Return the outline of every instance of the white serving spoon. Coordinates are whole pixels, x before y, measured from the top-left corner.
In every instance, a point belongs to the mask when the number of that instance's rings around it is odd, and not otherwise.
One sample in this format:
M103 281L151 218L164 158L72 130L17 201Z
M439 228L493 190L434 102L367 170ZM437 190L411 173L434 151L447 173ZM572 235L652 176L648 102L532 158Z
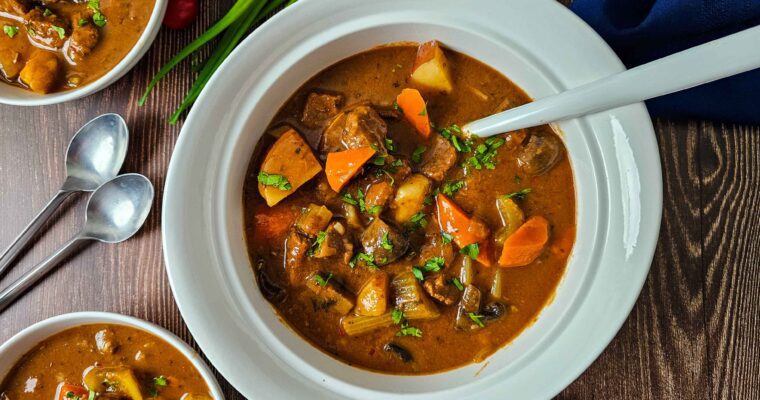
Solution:
M463 128L464 132L484 137L572 118L635 103L679 91L751 70L760 67L760 25L752 28L694 47L631 69L527 104L468 123Z

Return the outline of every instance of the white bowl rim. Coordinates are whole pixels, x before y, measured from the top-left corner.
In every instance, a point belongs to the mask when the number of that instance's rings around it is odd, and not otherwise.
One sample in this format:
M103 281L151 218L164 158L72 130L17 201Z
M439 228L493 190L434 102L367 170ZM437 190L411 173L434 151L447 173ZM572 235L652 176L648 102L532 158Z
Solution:
M38 322L24 329L13 336L0 346L0 359L3 359L3 354L27 341L34 343L29 347L25 348L21 354L25 354L39 343L62 331L80 326L98 324L123 325L147 332L159 338L172 346L186 358L201 375L214 399L223 400L225 397L213 373L203 360L200 355L185 342L173 333L153 323L134 317L116 313L95 311L83 311L63 314L48 318ZM7 371L0 370L0 383L19 360L9 360L9 366ZM42 333L52 327L56 328L54 333Z
M80 88L47 94L34 93L28 90L1 82L0 95L0 104L23 106L37 106L58 104L82 98L88 96L106 88L118 80L130 71L142 58L150 48L159 33L167 8L169 0L155 0L155 4L149 20L138 40L129 52L108 72L96 80Z
M390 393L368 390L348 384L332 391L331 385L344 385L340 377L320 374L321 370L286 362L279 350L270 346L273 342L252 340L249 346L262 348L249 351L264 359L246 365L255 369L242 374L238 367L242 356L234 353L233 344L219 340L218 331L210 332L208 321L219 322L224 317L237 318L248 309L229 299L237 295L232 287L223 285L224 293L216 294L205 305L203 296L197 296L201 288L206 288L207 280L228 271L219 272L207 266L229 260L228 244L221 241L217 231L219 222L226 217L221 194L229 183L222 178L219 185L200 184L199 180L223 177L214 168L219 169L218 163L228 161L218 148L208 137L220 131L238 134L241 124L229 113L249 94L241 93L240 87L252 86L260 90L251 82L225 82L229 72L242 68L240 61L251 58L252 48L261 47L258 42L274 40L266 36L279 32L278 38L285 38L277 25L287 26L283 19L307 18L293 15L299 9L303 15L319 20L319 8L325 5L314 0L302 0L292 9L286 10L255 32L235 51L209 84L186 121L171 161L165 188L162 231L168 275L181 312L199 344L219 370L235 387L249 397L259 397L262 380L270 380L270 391L281 373L289 376L288 386L280 389L282 395L291 395L306 384L314 397L333 398L339 394L348 397L384 398L413 396L408 393ZM614 229L608 228L613 218L605 213L602 217L609 219L593 239L616 249L603 249L608 268L597 272L620 288L615 309L585 349L571 358L566 353L576 349L560 348L568 342L562 338L562 344L546 343L554 354L564 352L568 359L574 358L574 365L561 365L560 377L535 386L527 397L543 398L555 395L579 375L602 351L621 327L637 298L648 272L658 235L662 206L661 172L657 145L650 119L642 103L559 124L576 129L604 129L605 133L615 133L614 137L600 137L610 154L603 154L604 171L598 171L611 182L601 181L598 190L608 190L607 184L615 186L609 198L602 196L599 207L620 206L620 199L624 202L623 207L634 206L628 215L624 209L615 214ZM577 46L594 49L599 59L589 59L592 68L598 62L598 71L591 70L574 78L573 84L577 85L623 69L622 64L607 45L583 22L556 2L511 0L506 2L511 6L536 9L549 14L574 30L574 35L587 40ZM278 48L267 48L275 54L258 53L257 61L268 66L288 67L282 63L271 63L270 59L290 55L283 49L289 46L281 40ZM610 281L611 266L626 268L627 280L620 277ZM637 185L646 182L646 196L640 196L640 187L627 187L628 181L619 182L633 176ZM460 391L448 391L446 395L457 394L459 398L473 398L483 393L464 393ZM229 321L235 329L262 328L258 325L241 327L241 319ZM457 1L441 1L437 8L458 6ZM584 319L592 318L587 302L583 297ZM577 334L582 322L577 318L569 324ZM348 0L338 0L327 8L350 4ZM620 235L627 252L611 254L618 251ZM322 49L312 42L302 45L309 50ZM489 389L488 396L498 395L498 384ZM597 292L594 299L596 309L603 306ZM367 21L358 19L350 21L353 28ZM212 272L187 268L193 263ZM633 242L625 241L625 234L634 233ZM429 397L433 392L414 392L421 397ZM631 227L625 223L634 223L635 232L622 231ZM614 165L615 156L629 157ZM211 128L205 120L212 120L220 124ZM224 96L226 102L214 102L216 96ZM423 1L411 1L406 4L424 5ZM251 75L263 72L255 70L248 64ZM597 280L591 289L597 289L602 284ZM322 9L323 13L336 12L336 9ZM367 2L359 2L356 8L367 6ZM441 13L425 9L439 18ZM215 315L208 315L213 303ZM634 136L626 132L636 127ZM581 173L573 164L576 176ZM394 377L401 383L405 377ZM281 73L286 74L288 69L280 69ZM373 9L383 7L377 3ZM625 192L623 198L617 190ZM203 257L200 261L192 257ZM219 136L213 136L220 143Z

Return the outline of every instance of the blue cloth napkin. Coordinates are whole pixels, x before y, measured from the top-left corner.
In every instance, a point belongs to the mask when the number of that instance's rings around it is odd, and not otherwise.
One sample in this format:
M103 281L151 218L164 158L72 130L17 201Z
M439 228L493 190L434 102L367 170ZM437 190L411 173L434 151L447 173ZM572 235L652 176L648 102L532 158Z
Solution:
M760 24L760 0L575 0L570 8L597 31L608 43L629 68L720 37ZM648 101L647 106L653 116L694 118L760 124L760 68L748 72L687 90ZM760 42L756 47L745 49L749 52L760 52ZM722 60L709 60L714 63Z

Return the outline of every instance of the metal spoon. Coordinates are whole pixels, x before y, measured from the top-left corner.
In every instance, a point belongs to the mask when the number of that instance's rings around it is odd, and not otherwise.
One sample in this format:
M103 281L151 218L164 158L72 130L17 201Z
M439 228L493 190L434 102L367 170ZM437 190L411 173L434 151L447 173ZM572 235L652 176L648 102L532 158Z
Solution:
M128 127L119 114L104 114L92 120L86 124L74 135L69 144L66 157L66 168L67 176L60 190L34 218L7 249L0 256L0 277L18 255L67 197L76 192L90 192L117 175L125 158L128 145Z
M689 88L760 67L760 51L757 51L757 45L760 41L760 25L671 55L578 87L499 113L468 123L462 128L465 132L483 137L568 119L638 102Z
M96 190L89 199L87 206L85 224L80 232L60 248L5 289L0 294L0 312L4 309L60 262L77 250L94 241L99 241L105 243L117 243L126 240L135 234L143 224L150 210L154 196L154 190L150 181L141 174L123 174L105 183Z

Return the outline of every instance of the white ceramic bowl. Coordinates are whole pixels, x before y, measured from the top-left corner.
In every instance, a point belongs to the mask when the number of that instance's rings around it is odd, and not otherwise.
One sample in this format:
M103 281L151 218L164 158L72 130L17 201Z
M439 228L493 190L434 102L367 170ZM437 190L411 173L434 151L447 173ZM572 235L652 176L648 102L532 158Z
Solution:
M12 85L0 82L0 104L24 106L36 106L56 104L78 99L97 92L107 87L119 79L132 69L148 50L154 41L161 27L169 0L155 0L155 5L147 25L139 39L123 59L104 75L95 81L76 89L47 94L40 94Z
M156 325L140 319L119 314L103 312L77 312L57 316L41 321L23 330L4 343L0 347L0 382L2 382L11 369L21 357L39 343L55 334L67 329L90 324L109 324L124 325L145 331L165 341L176 349L189 360L205 381L213 398L217 400L223 400L224 396L212 372L198 354L189 346L174 334Z
M283 324L256 287L243 236L242 188L252 151L274 113L303 82L333 63L374 46L392 42L438 40L501 71L536 99L624 70L621 61L587 25L554 0L438 0L434 4L427 0L301 0L258 29L236 49L210 82L187 118L171 161L165 189L162 230L168 274L177 303L193 335L216 368L247 398L374 399L410 398L463 399L515 398L520 399L550 398L564 388L586 369L615 335L631 310L647 275L657 239L662 206L660 161L651 122L644 106L638 104L560 123L574 172L577 197L577 241L565 275L553 300L533 326L485 362L430 376L392 376L365 371L343 364L311 346Z

